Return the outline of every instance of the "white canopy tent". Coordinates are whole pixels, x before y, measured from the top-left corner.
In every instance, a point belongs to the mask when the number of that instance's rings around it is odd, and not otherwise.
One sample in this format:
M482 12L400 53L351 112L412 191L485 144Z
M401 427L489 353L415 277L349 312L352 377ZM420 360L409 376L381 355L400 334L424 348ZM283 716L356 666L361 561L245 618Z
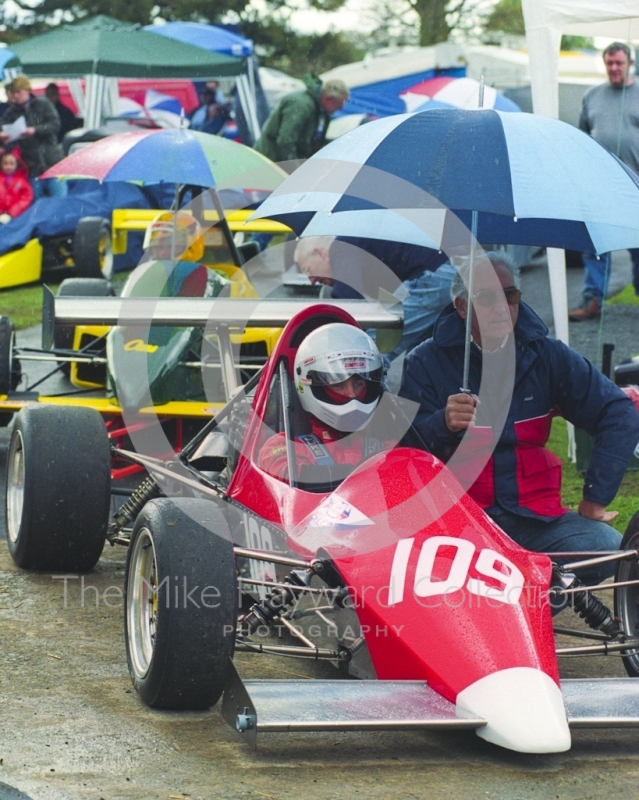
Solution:
M529 55L529 65L534 113L558 118L558 77L560 44L562 34L609 37L625 42L639 39L639 4L637 0L522 0ZM568 343L567 297L564 250L548 249L548 262L556 337Z

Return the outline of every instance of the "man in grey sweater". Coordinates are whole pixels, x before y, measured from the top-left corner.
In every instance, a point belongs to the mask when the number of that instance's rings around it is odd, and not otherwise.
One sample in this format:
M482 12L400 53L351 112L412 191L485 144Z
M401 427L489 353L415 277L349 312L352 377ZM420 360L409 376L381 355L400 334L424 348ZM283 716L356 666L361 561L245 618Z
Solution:
M583 99L579 127L613 153L639 176L639 83L635 81L632 72L634 61L629 46L615 41L604 50L603 56L609 82L589 89ZM579 321L599 317L607 283L610 259L609 254L604 254L599 258L591 254L583 253L585 273L582 305L569 314L570 321ZM635 292L639 296L639 249L630 249L633 268L633 284Z

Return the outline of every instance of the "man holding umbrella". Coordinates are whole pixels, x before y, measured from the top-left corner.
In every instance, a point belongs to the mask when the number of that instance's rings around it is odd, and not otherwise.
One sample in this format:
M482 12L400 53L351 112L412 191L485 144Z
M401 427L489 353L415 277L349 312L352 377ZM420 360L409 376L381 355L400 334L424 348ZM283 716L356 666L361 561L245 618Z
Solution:
M400 395L420 404L414 424L424 447L448 463L470 496L521 546L543 552L616 550L621 536L608 524L618 513L605 510L616 494L639 436L639 417L628 397L584 358L558 340L548 337L547 327L521 299L518 276L504 253L488 253L476 261L473 294L472 336L468 392L461 391L468 298L468 263L454 277L451 292L453 302L438 318L432 338L415 348L406 358ZM559 414L596 437L578 512L567 509L561 503L561 461L546 447L553 417ZM606 563L583 572L584 583L596 583L614 573L614 564Z

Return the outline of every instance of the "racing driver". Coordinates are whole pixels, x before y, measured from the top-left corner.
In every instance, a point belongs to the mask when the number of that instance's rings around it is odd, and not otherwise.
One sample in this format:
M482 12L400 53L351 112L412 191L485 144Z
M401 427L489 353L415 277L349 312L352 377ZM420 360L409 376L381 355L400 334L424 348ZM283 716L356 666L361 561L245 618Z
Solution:
M295 436L295 453L298 472L301 478L314 467L332 468L338 465L355 466L386 447L366 430L382 394L383 362L377 347L371 338L361 329L344 323L332 323L320 327L306 337L298 349L294 364L295 387L301 406L308 414L308 431ZM281 480L288 479L288 465L285 433L276 433L265 442L258 455L258 467Z

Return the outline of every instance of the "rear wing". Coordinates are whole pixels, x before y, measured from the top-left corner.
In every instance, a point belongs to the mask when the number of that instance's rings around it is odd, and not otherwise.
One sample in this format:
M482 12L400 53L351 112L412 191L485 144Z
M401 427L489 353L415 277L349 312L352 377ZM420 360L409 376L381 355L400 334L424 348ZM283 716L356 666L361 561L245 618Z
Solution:
M156 298L130 297L56 297L48 287L43 286L42 349L49 350L53 347L55 327L83 325L100 326L141 326L204 327L218 337L223 375L230 396L238 384L231 346L231 332L242 332L247 328L284 328L291 318L302 310L318 305L316 299L225 298L196 298L178 297ZM330 305L347 311L365 329L378 328L377 345L381 351L391 351L398 345L403 329L403 307L391 294L382 298L390 302L358 300L322 300L320 305Z
M149 325L179 327L222 327L239 330L249 327L275 328L284 327L293 316L303 310L318 304L317 299L214 298L168 297L164 298L118 297L56 297L47 286L43 286L43 349L48 350L53 346L54 326L99 325L106 326L123 325L140 326ZM397 302L392 306L379 301L322 299L320 303L344 309L364 328L401 331L403 326L403 313L401 303Z

